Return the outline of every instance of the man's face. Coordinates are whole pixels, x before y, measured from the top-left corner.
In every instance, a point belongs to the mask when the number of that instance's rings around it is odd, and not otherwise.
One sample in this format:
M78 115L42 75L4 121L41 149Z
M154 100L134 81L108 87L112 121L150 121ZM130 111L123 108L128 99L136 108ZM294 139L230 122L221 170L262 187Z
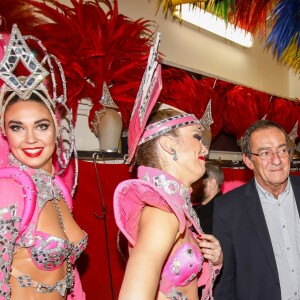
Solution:
M270 127L272 128L261 129L253 133L250 138L251 152L256 154L267 153L271 151L271 155L261 156L252 155L250 159L243 154L244 163L253 171L257 181L264 189L272 193L275 190L283 191L286 185L286 183L290 170L290 156L288 152L279 155L276 151L287 148L285 136L277 127Z

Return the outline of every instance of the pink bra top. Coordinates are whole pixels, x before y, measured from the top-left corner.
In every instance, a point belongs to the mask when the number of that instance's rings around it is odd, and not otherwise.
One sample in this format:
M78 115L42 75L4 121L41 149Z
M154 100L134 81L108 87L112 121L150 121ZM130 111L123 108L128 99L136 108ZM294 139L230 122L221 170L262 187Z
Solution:
M185 286L189 284L193 280L197 277L202 268L203 258L202 254L199 248L192 244L187 242L181 245L173 254L167 261L162 271L160 285L160 289L163 293L167 294L173 286Z
M30 253L32 260L36 266L40 269L48 271L50 270L54 270L62 266L63 263L69 258L71 263L74 264L77 259L86 247L88 237L86 233L76 246L74 246L74 243L71 243L67 240L56 237L40 231L36 231L35 239L36 239L35 245L28 248L28 252Z

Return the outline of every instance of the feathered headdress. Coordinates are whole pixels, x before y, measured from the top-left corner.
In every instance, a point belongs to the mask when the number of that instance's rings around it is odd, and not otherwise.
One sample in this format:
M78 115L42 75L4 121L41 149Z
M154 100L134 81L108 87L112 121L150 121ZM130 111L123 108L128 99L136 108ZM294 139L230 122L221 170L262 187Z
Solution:
M90 98L93 106L89 118L89 124L94 117L95 112L103 107L100 102L104 84L108 85L110 94L121 112L125 127L129 122L129 118L137 91L146 65L152 37L151 27L152 23L141 19L134 21L118 13L117 1L104 0L100 2L95 0L86 2L82 0L71 0L71 5L67 6L55 0L46 0L42 2L35 0L23 0L23 5L27 5L35 15L34 21L29 25L30 20L25 16L19 15L20 25L26 27L26 34L33 32L45 45L48 49L58 57L65 71L68 89L68 105L72 110L75 123L79 101L84 98ZM14 7L9 3L10 10L17 10L19 6ZM7 0L0 2L2 12L2 4L8 6ZM7 16L1 13L4 19L11 17L11 13Z
M69 174L70 161L73 155L77 158L75 146L74 135L71 113L66 104L67 100L66 85L63 69L61 67L60 63L54 55L49 53L40 40L33 36L23 36L16 25L14 24L10 35L4 34L0 34L0 76L1 80L0 97L0 108L1 112L0 123L3 135L6 135L4 124L4 116L6 108L12 99L16 96L25 101L31 98L32 94L36 96L45 104L52 116L56 131L56 155L53 156L56 170L59 174ZM1 135L1 155L8 155L7 140ZM2 156L1 163L2 165L6 163L7 159ZM75 175L74 180L74 188L77 182ZM35 45L35 47L29 46L29 44Z

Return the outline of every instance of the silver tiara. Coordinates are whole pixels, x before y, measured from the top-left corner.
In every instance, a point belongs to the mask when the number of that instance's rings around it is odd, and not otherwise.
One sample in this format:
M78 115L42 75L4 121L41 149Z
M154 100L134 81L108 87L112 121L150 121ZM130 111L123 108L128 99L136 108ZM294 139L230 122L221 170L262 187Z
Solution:
M27 45L24 39L16 25L13 25L9 43L5 50L5 54L0 64L0 77L19 97L23 99L27 99L31 96L32 92L49 74L49 73L37 60ZM25 68L29 71L29 75L27 76L18 77L13 73L17 66L21 62Z
M67 93L65 76L61 64L55 56L48 53L40 40L33 36L23 36L15 23L12 28L8 45L5 45L4 39L0 34L0 42L2 42L4 50L4 56L0 63L0 77L4 82L1 87L0 94L1 128L4 133L3 119L5 108L9 101L16 95L24 100L28 100L34 94L38 96L46 105L49 109L57 129L56 152L61 174L67 166L73 154L77 160L77 155L75 147L75 138L71 112L67 106ZM20 76L16 74L17 66L21 64L25 67L29 74ZM31 50L25 41L32 40L38 46ZM36 57L36 50L41 57L40 61Z

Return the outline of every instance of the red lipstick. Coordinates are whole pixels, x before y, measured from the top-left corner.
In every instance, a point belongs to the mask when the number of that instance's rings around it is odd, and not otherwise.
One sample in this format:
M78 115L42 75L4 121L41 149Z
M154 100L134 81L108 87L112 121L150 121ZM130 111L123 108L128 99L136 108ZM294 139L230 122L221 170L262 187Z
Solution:
M40 156L43 151L43 148L37 147L39 148L26 148L22 149L22 150L26 156L31 157L29 158L34 158Z

